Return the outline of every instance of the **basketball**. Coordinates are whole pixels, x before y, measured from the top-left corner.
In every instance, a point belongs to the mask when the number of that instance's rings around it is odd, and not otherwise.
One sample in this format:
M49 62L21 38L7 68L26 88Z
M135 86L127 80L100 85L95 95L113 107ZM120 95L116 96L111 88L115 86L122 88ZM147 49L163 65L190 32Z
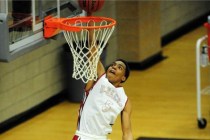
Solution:
M89 14L90 14L97 11L101 9L104 4L104 0L78 0L79 6Z

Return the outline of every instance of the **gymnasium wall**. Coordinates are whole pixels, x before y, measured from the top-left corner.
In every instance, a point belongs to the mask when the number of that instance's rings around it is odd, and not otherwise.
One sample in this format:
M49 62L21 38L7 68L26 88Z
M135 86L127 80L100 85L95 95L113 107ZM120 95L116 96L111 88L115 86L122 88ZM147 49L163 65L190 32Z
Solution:
M131 1L133 2L127 1L121 1L123 2L118 2L116 3L117 11L118 31L117 29L118 41L118 57L122 58L126 60L130 63L134 63L136 65L142 65L142 63L152 56L159 54L161 52L160 39L160 2L158 1Z
M116 1L107 1L104 6L100 12L96 13L96 15L108 16L116 19L118 23L115 32L111 37L109 44L110 47L107 48L107 54L106 62L109 63L119 57L123 58L131 62L142 62L147 59L161 52L161 38L166 37L167 40L170 35L170 39L174 37L172 33L179 29L184 25L188 25L188 23L195 22L199 22L193 20L197 19L210 12L210 1L138 1L134 0L130 1L118 0ZM178 35L179 33L183 31L179 31Z
M210 1L164 1L163 3L162 1L160 6L161 12L161 36L165 36L168 34L169 34L177 29L190 22L197 18L198 18L207 13L210 13ZM194 21L197 22L199 21ZM207 22L207 19L206 20Z
M64 42L63 38L62 40L56 41L53 40L50 44L39 48L29 53L22 56L15 60L8 63L4 62L0 62L0 123L16 115L28 110L37 105L41 103L47 99L61 92L65 88L65 74L63 70L63 64L62 59L64 52L62 47L61 47Z
M0 124L16 115L28 110L37 105L43 102L67 88L66 83L66 74L64 70L65 64L63 61L64 50L61 46L66 42L63 38L58 41L54 40L49 44L24 55L8 63L4 62L0 62ZM115 19L120 19L116 22L119 22L113 35L112 36L109 41L109 45L106 51L107 51L106 63L109 63L118 57L127 58L132 56L134 51L139 49L139 44L141 44L138 37L142 35L147 30L147 26L143 27L143 22L140 27L137 23L141 23L141 19L135 19L144 15L144 12L139 9L141 6L139 1L107 1L101 11L95 14L96 15L111 17ZM152 35L158 34L159 38L154 40L150 38L145 42L152 42L153 44L160 44L161 37L166 35L183 25L207 12L210 2L201 1L197 2L180 2L166 1L158 3L156 0L155 4L156 10L161 13L155 13L159 16L154 25L158 29L156 34L150 31ZM150 0L149 6L146 1L140 1L145 3L148 7L147 10L151 10L151 13L154 13L154 5ZM151 20L155 18L153 14L147 14L146 18ZM122 43L118 41L129 40ZM149 20L144 24L150 24ZM158 49L157 53L161 47L157 45ZM141 45L142 49L146 46ZM150 37L149 31L147 36ZM139 59L138 53L137 58ZM128 58L131 59L136 59L134 58Z

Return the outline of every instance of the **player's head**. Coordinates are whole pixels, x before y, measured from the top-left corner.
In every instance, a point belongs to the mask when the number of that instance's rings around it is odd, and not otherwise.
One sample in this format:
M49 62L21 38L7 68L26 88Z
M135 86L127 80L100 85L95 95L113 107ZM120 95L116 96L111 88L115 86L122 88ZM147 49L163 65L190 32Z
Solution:
M111 64L108 66L106 71L108 80L112 83L121 83L125 82L128 78L130 73L130 69L128 63L124 60L122 59L118 59L116 60Z

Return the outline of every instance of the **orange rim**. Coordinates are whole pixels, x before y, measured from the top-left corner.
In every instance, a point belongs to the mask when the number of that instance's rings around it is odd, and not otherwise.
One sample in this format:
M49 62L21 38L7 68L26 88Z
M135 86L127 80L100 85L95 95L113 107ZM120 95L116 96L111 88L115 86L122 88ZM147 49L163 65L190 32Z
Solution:
M69 31L81 31L83 29L95 29L106 28L110 28L116 25L116 21L113 19L105 17L95 17L91 16L89 17L77 17L62 19L60 23L60 29L66 30ZM78 20L82 22L83 23L87 23L91 20L93 20L95 22L107 21L110 22L109 24L100 26L72 26L74 25L77 20L78 22Z
M86 17L82 17L64 18L54 18L51 16L49 16L44 19L44 36L45 38L49 38L59 33L60 31L61 30L77 32L81 31L83 29L89 29L87 30L93 29L110 28L111 28L116 25L116 21L113 19L105 17L96 17L92 16ZM93 20L95 22L107 21L108 23L107 25L95 26L74 26L76 21L80 21L82 23L87 23L91 21L89 20Z

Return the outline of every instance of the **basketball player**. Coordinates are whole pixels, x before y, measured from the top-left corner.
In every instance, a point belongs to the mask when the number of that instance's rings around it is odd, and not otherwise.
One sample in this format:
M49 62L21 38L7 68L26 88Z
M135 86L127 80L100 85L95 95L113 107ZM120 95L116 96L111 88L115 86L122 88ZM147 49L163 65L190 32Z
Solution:
M122 87L122 83L125 82L129 75L129 67L127 63L123 59L118 59L109 66L105 72L104 66L99 61L97 71L98 77L98 81L89 81L85 88L85 93L83 102L81 104L79 112L77 128L76 134L74 135L73 140L107 140L107 135L112 132L112 127L118 115L121 114L121 123L123 135L121 140L133 140L133 136L132 136L130 116L131 116L131 104Z

